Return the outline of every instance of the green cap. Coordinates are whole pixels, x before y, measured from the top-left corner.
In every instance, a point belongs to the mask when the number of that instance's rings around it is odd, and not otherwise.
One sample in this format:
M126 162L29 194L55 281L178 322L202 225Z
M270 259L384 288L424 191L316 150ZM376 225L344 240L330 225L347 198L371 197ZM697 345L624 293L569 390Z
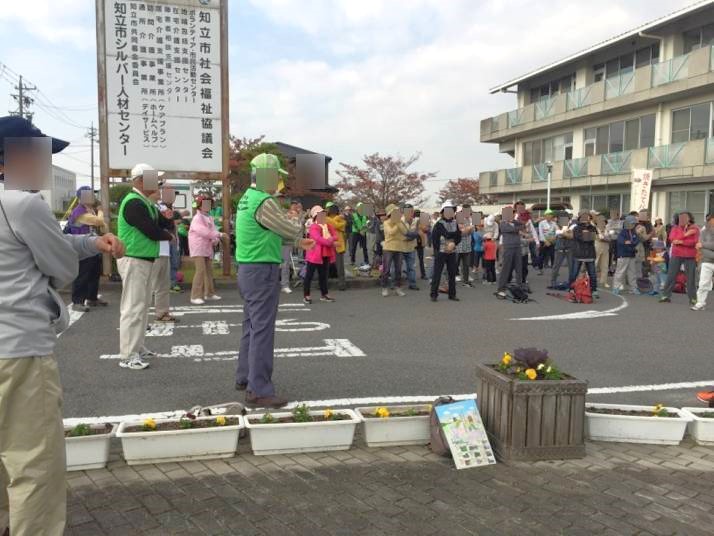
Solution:
M555 212L552 210L549 209L544 212L544 215L555 215Z
M325 205L325 207L326 209L331 207L334 206L334 202L330 201L328 201Z
M251 160L250 165L253 170L260 169L277 169L279 173L287 176L288 172L282 169L278 157L272 154L266 153L262 153Z

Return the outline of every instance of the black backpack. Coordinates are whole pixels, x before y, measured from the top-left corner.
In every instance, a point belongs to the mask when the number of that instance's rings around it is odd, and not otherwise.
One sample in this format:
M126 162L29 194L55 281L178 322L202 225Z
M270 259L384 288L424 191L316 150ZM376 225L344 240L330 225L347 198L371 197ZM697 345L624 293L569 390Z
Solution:
M505 291L506 295L506 299L511 301L514 303L527 303L531 301L528 293L526 289L521 285L511 284L507 286Z
M440 425L438 417L435 410L436 406L452 403L456 401L450 396L441 396L432 404L432 408L430 416L430 447L433 452L438 455L448 457L452 457L451 451L442 429Z

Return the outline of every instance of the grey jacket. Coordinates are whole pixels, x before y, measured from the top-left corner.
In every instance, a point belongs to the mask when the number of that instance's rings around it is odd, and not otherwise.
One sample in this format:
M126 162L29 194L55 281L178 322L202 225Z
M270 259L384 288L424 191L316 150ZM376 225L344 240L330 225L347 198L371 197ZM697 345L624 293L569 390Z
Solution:
M64 235L49 208L40 195L17 191L2 191L0 195L0 201L9 221L10 229L1 209L0 217L0 359L49 355L53 352L56 341L55 329L61 318L67 318L66 308L56 291L72 282L77 277L79 260L99 253L95 245L96 237L85 235Z
M706 225L702 229L700 236L700 241L702 245L701 253L702 255L702 261L705 262L714 263L714 229L710 228Z
M519 221L514 220L513 222L501 222L500 227L501 243L504 249L510 249L521 248L521 238L520 231L524 230L524 225Z

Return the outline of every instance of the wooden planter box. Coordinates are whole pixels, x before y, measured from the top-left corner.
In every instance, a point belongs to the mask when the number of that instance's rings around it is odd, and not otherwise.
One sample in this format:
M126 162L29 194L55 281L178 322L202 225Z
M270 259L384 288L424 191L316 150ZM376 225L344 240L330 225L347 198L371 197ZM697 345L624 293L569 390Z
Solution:
M477 404L494 451L501 461L528 461L583 458L586 454L584 445L585 401L587 382L575 379L555 381L546 380L528 381L515 380L487 365L479 364L477 370Z

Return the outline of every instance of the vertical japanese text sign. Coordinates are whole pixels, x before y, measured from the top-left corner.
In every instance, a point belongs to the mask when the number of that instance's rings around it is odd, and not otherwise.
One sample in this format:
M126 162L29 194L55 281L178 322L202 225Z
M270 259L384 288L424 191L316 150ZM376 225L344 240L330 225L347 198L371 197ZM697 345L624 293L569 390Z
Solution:
M227 142L228 138L227 13L227 0L97 0L97 21L101 141L103 145L103 171L112 176L124 176L136 163L145 162L159 169L188 178L220 178L228 172Z
M631 211L637 211L648 210L649 207L651 191L653 175L653 171L645 169L633 169L632 172L631 199Z

